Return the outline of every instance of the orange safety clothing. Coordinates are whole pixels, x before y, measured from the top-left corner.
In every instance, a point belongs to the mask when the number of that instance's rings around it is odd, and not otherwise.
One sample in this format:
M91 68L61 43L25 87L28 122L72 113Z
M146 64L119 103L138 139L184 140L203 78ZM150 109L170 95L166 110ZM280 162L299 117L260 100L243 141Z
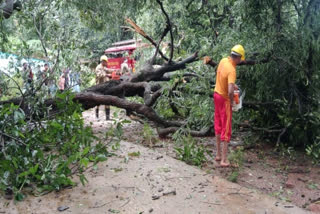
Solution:
M228 93L228 84L231 83L235 84L236 78L236 64L232 61L231 57L227 57L229 58L223 58L220 62L217 69L216 80L215 90L214 91L219 94L225 98L229 100Z

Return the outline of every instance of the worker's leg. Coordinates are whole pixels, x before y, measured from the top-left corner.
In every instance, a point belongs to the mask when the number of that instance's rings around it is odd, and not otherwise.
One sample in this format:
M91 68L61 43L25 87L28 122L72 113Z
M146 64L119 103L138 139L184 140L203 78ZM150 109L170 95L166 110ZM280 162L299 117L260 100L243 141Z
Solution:
M96 78L96 85L102 83L103 79L99 78L98 77L97 75ZM99 106L100 105L96 106L96 118L99 118Z
M221 140L220 135L216 135L216 143L217 153L215 159L217 161L221 161Z
M231 130L232 124L232 109L229 101L228 100L225 102L225 106L224 111L225 113L223 117L222 127L221 136L221 140L223 143L222 153L222 157L220 165L224 167L226 167L230 166L230 164L228 160L228 145L230 141L232 129Z
M222 152L222 157L220 165L223 167L229 167L230 165L230 164L228 160L228 146L229 142L221 142L223 143Z
M218 161L222 160L221 159L221 131L222 127L221 120L221 108L223 105L223 99L219 94L215 93L214 94L214 105L215 109L214 116L214 127L216 139L216 146L217 152L215 160Z
M106 104L105 108L106 120L110 120L110 106L107 106Z

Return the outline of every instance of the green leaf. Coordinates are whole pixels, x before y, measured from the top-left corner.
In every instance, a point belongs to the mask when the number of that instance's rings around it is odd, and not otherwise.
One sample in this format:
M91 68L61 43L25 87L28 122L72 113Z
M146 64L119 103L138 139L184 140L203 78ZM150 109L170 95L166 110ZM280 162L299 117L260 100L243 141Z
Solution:
M25 197L25 195L20 192L16 192L18 193L15 193L15 200L18 201L22 201Z
M82 174L80 175L79 176L80 180L83 186L88 182L88 181L84 175Z
M89 159L87 158L83 158L80 160L80 164L84 166L85 167L87 167L89 163Z
M90 149L90 147L87 147L83 150L82 155L83 156L87 155Z

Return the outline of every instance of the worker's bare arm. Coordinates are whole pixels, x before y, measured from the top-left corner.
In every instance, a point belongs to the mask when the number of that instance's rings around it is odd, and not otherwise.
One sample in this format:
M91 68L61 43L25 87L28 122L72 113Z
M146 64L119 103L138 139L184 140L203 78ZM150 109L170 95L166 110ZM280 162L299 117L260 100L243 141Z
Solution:
M233 105L233 101L234 93L235 84L231 83L229 83L228 86L228 96L230 100L231 105Z

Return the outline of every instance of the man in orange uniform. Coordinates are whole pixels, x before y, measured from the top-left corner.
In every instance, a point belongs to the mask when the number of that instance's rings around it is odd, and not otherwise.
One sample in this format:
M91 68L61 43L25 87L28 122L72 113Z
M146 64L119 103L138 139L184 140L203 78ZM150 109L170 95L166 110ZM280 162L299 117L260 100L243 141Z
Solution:
M100 64L96 67L95 71L96 75L96 84L101 84L105 82L110 81L112 76L112 70L107 68L108 63L108 59L107 56L103 55L100 59ZM105 106L106 121L110 119L110 106L106 105ZM96 109L96 117L99 118L99 106L97 106Z
M231 136L232 118L232 105L234 105L233 99L234 95L236 76L236 67L241 61L245 59L245 51L242 45L235 45L231 50L231 55L227 58L223 58L220 62L217 69L216 78L216 82L214 92L214 103L215 107L214 120L214 126L216 138L217 150L216 161L221 161L220 164L222 167L226 167L230 166L227 156L228 150L228 144L230 141ZM204 64L210 64L211 59L208 57L204 57ZM221 141L222 143L222 153L221 150Z

